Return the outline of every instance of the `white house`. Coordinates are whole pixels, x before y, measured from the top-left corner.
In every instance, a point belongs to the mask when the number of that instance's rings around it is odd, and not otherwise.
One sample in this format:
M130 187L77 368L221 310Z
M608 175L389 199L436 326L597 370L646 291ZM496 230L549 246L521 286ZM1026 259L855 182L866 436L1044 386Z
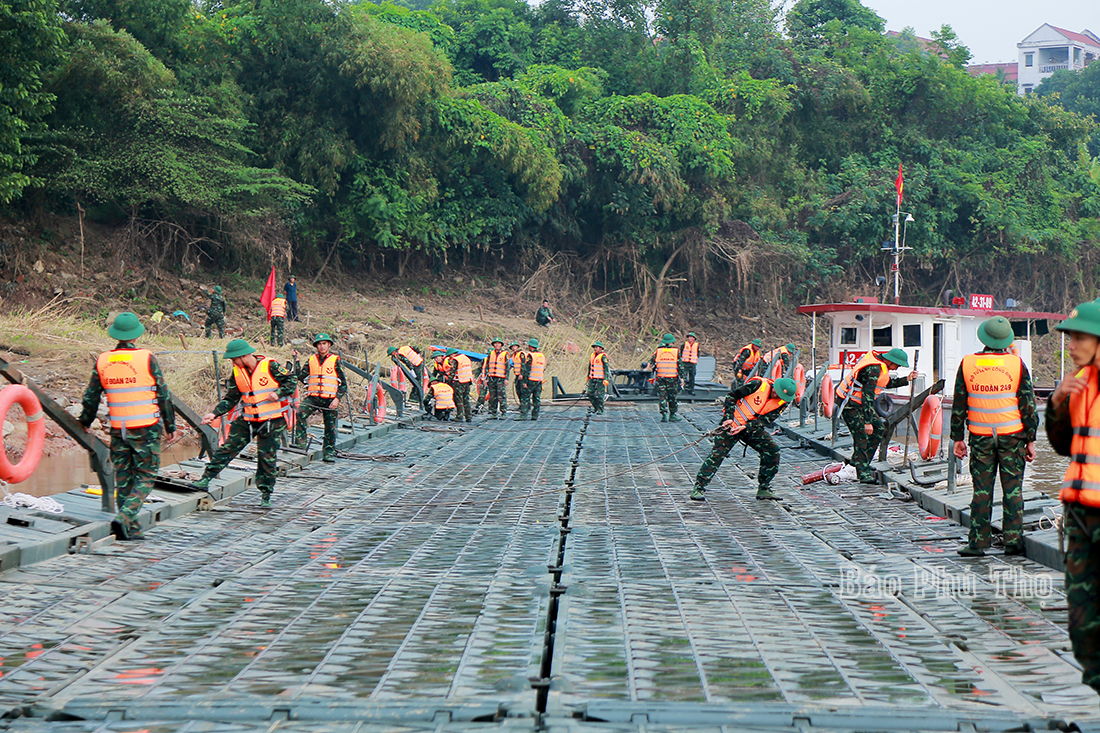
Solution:
M1018 90L1020 94L1030 93L1044 79L1060 69L1079 71L1100 56L1100 37L1088 30L1079 33L1066 30L1045 23L1018 44Z

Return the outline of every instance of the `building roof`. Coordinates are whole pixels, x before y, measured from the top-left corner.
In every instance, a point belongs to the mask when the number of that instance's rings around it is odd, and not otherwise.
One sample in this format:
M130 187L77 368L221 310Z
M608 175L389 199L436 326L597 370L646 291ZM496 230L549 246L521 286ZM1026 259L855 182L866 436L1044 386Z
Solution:
M1068 39L1087 45L1096 46L1100 46L1100 38L1086 29L1083 33L1078 33L1060 28L1052 25L1050 27L1062 34Z
M1066 319L1065 315L1056 313L1008 310L972 310L967 308L925 307L872 303L831 303L799 306L798 313L805 314L849 312L864 313L888 313L898 315L928 315L945 318L960 317L971 317L988 318L999 316L1012 320L1031 320L1042 319L1059 321Z
M1005 82L1018 83L1018 62L1006 62L979 64L968 65L967 72L973 76L984 75L994 75L1003 74L1003 78Z
M1054 42L1059 42L1059 38L1074 43L1080 44L1094 48L1100 48L1100 37L1086 29L1079 33L1064 29L1045 23L1016 45L1021 48L1028 46L1044 46Z

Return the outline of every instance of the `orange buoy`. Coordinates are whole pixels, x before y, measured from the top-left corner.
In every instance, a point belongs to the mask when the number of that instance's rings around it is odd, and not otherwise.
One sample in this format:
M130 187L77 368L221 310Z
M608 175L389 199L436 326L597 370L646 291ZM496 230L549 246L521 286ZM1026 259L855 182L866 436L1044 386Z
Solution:
M927 460L938 454L941 442L942 426L942 402L939 396L931 395L924 402L921 409L918 427L918 445L921 458Z
M799 362L795 367L793 378L797 385L797 390L795 399L795 403L801 403L806 388L805 371L804 366Z
M26 416L28 434L26 447L22 459L13 466L7 459L6 450L0 451L0 479L12 483L20 483L30 477L37 467L41 458L45 436L45 420L41 405L36 395L26 386L18 384L8 386L0 390L0 425L2 425L12 404L19 404Z
M824 416L830 418L833 416L834 406L834 389L832 379L827 372L822 379L820 391L820 400L822 405Z
M769 371L769 378L774 381L775 380L783 377L783 360L777 355L770 366Z
M377 387L375 398L376 402L372 417L375 423L380 423L384 422L386 415L386 408L385 393L380 383Z

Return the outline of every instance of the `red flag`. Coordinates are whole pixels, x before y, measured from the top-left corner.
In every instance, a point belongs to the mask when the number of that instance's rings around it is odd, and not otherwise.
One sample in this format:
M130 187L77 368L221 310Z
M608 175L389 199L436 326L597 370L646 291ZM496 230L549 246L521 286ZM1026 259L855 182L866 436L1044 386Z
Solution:
M261 296L260 301L267 313L267 320L270 321L271 303L276 296L276 274L274 264Z
M903 196L903 176L901 163L899 161L899 167L896 181L897 199L897 207L900 208Z

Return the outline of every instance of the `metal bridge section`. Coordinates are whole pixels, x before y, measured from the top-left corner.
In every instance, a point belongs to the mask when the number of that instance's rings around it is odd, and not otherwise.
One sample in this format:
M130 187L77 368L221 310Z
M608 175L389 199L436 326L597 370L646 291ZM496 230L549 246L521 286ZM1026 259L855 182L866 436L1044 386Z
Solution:
M546 406L539 422L490 421L398 430L354 449L377 455L404 452L402 460L315 464L277 484L272 511L260 510L254 489L218 507L159 524L144 542L106 546L94 554L67 556L0 575L0 729L21 733L309 731L929 730L1013 730L1096 725L1097 695L1080 686L1066 634L1061 578L1033 562L997 556L963 560L953 552L964 530L917 507L856 486L796 486L798 477L823 461L784 437L778 502L755 501L756 454L735 447L701 503L687 500L695 473L710 448L699 436L718 421L714 407L685 410L686 422L661 425L653 408L617 406L594 418L577 406Z

